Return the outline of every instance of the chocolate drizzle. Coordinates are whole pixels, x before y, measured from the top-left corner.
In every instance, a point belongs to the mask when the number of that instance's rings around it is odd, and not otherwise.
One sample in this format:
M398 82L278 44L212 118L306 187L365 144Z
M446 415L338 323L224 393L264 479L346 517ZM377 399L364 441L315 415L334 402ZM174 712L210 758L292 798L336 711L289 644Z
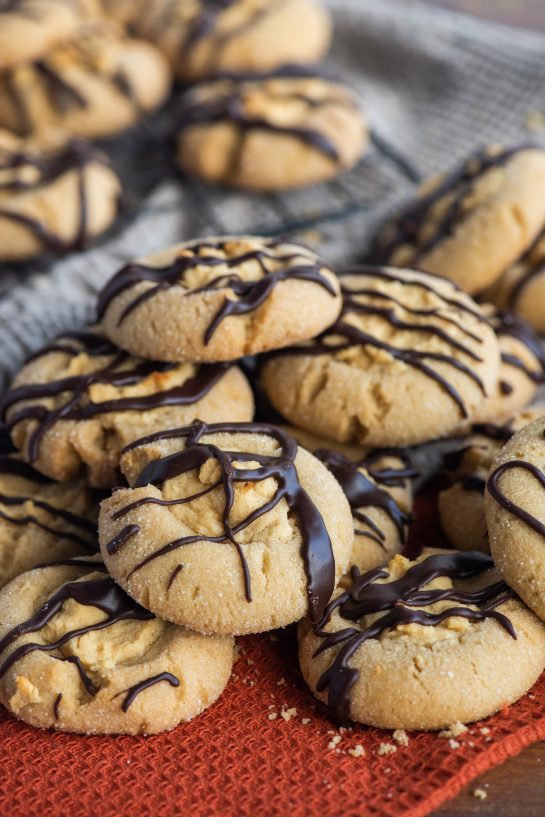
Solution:
M123 712L126 713L131 705L139 694L145 690L161 682L168 682L169 685L173 687L179 687L180 683L179 679L174 675L168 672L163 672L138 683L124 691L126 694L121 707ZM125 693L122 692L117 694L120 695Z
M0 640L0 654L21 637L41 630L60 612L66 602L72 600L81 605L97 608L105 614L106 618L94 624L87 625L77 629L68 631L53 642L41 644L32 642L27 642L14 649L0 664L0 678L4 675L16 662L28 654L36 651L54 652L70 641L88 633L105 629L121 621L130 620L145 621L153 619L154 615L137 604L109 577L99 579L83 580L66 583L47 600L32 617L8 631Z
M506 496L500 486L500 479L506 472L514 470L522 470L528 472L545 490L545 476L541 470L536 466L528 462L521 460L513 460L505 463L496 468L490 476L486 486L490 495L497 503L511 514L527 525L540 535L545 538L545 524Z
M365 468L365 460L355 461L334 450L318 449L314 453L334 475L341 486L349 502L354 519L366 526L368 529L355 529L355 534L371 539L385 549L385 534L373 519L363 509L376 508L383 512L390 520L396 528L400 541L404 544L406 537L406 529L411 520L411 516L403 512L395 500L387 491L380 488L359 469Z
M463 418L469 416L464 400L455 386L430 364L436 363L443 364L461 373L474 382L485 397L486 390L482 380L470 366L450 354L397 347L370 334L349 321L351 315L377 316L395 328L410 332L438 337L454 351L458 351L472 361L480 363L482 359L471 348L452 337L437 323L419 322L412 323L400 319L394 312L394 306L400 306L404 311L456 326L463 334L480 345L482 340L447 313L454 310L469 315L481 323L488 325L486 318L468 305L464 300L444 295L430 283L417 277L407 279L385 268L361 265L350 273L365 278L397 283L405 287L415 287L431 293L441 300L441 305L435 308L422 310L413 309L383 292L366 288L356 289L343 283L343 308L337 322L311 344L292 347L274 352L269 356L298 355L333 355L357 346L367 346L384 351L393 358L420 372L437 383L457 405ZM383 308L369 302L359 302L358 297L374 298L392 303L391 307ZM422 272L422 278L433 280L434 276Z
M458 169L448 176L428 194L422 196L411 203L392 225L393 233L392 237L385 240L380 236L371 250L371 258L376 263L388 263L397 250L402 246L413 246L411 257L404 260L407 265L416 265L443 240L452 235L465 217L465 204L470 197L476 184L488 171L505 164L518 153L532 148L532 145L520 145L491 154L484 150L474 155ZM441 199L452 194L452 201L439 221L432 235L423 241L420 236L421 229L427 222L434 207Z
M529 379L538 384L545 383L545 352L540 338L528 323L522 318L507 310L497 310L492 321L495 331L499 337L510 337L516 340L526 347L536 360L537 367L530 368L518 355L502 352L501 356L502 362L523 372Z
M306 257L304 251L280 255L273 253L279 241L273 238L264 243L264 248L247 251L233 257L220 258L216 255L201 255L203 250L224 251L227 241L212 243L200 241L186 248L192 255L179 255L166 267L150 267L143 264L130 263L117 273L100 293L97 319L101 321L111 302L124 291L149 281L151 286L135 297L123 310L118 321L119 326L141 304L153 298L162 291L176 287L180 288L181 297L188 297L200 293L224 290L234 293L236 300L226 296L207 329L204 338L205 345L209 343L220 324L228 317L248 314L256 310L267 300L278 283L288 280L308 281L321 287L335 298L337 294L334 284L322 273L327 267L315 257ZM186 274L196 268L211 268L220 266L226 267L231 271L220 274L198 289L183 290ZM260 279L247 281L231 270L252 261L258 264L263 275ZM286 265L284 269L275 272L271 271L268 263Z
M236 539L237 534L285 500L297 518L303 541L301 550L306 572L310 616L314 621L320 616L333 591L335 582L335 562L330 538L320 513L300 483L295 465L297 445L294 439L278 428L267 424L207 424L197 421L188 427L156 433L127 447L125 451L160 440L179 439L185 442L185 449L170 455L154 460L147 465L134 483L134 489L151 485L160 486L168 480L200 468L206 461L215 460L219 466L221 474L218 482L204 491L172 501L184 504L219 486L224 491L225 501L222 517L223 533L215 537L196 534L175 540L163 546L138 563L130 572L127 579L153 561L182 547L199 542L230 543L236 548L241 564L247 601L251 601L251 579L248 566L242 548ZM230 521L230 514L235 500L235 484L260 482L272 477L278 485L271 498L234 526ZM278 455L266 455L255 452L224 451L212 443L203 442L202 438L214 434L261 434L276 441L281 449ZM148 496L116 512L116 518L143 504L164 504ZM243 468L233 466L235 462L257 462L259 467ZM125 527L119 535L124 537Z
M449 618L460 617L474 622L495 619L511 637L517 638L510 618L494 609L515 596L512 590L501 580L474 591L465 591L454 587L446 589L422 589L436 578L443 577L458 581L471 578L494 567L490 556L479 552L435 554L409 568L402 578L386 583L378 583L390 575L384 567L375 569L361 575L356 567L351 569L352 586L328 605L321 619L315 625L312 632L323 641L314 654L316 656L334 647L340 647L327 670L321 676L317 684L318 692L328 689L328 704L338 722L347 722L350 712L350 692L359 677L359 671L349 664L350 660L366 642L402 625L415 624L423 626L437 626ZM347 622L357 622L364 616L384 613L368 625L351 626L330 632L325 629L335 611ZM463 606L452 606L437 614L422 608L444 601L452 601Z
M8 419L8 428L12 429L23 420L36 420L38 425L29 437L27 457L33 463L39 455L41 441L46 433L60 421L73 420L84 421L109 412L146 411L174 405L191 405L203 399L225 374L229 368L229 364L216 364L200 367L196 375L186 381L183 385L141 396L121 397L97 403L92 401L89 396L90 388L97 384L106 384L120 389L139 384L155 373L170 372L177 365L147 361L136 362L127 368L130 356L91 334L80 333L76 335L62 335L53 344L44 348L37 356L60 352L71 355L86 354L92 357L104 356L108 359L95 372L67 377L47 383L38 383L12 388L6 395L2 404L2 416ZM40 400L57 397L64 394L67 400L56 408L48 409ZM31 401L29 405L13 409L22 401ZM65 348L67 341L70 348Z
M79 657L71 655L73 656L63 657L54 656L58 660L73 664L77 671L81 681L88 695L94 696L99 692L100 687L96 685L87 673Z
M540 257L534 261L533 258L535 252L538 247L545 239L545 229L538 237L526 253L521 259L519 263L526 266L526 271L519 277L509 295L508 301L510 308L516 310L523 295L530 284L539 277L545 274L545 257Z

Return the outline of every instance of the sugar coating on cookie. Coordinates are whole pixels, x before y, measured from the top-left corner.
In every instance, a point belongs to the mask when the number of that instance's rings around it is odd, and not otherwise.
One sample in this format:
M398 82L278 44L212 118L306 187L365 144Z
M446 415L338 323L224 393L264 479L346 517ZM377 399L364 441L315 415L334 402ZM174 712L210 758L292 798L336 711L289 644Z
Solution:
M543 307L545 300L545 229L519 261L503 273L485 293L483 297L501 308L509 308L521 316L537 331L541 334L545 333L545 311Z
M402 550L406 542L413 504L412 481L418 474L413 465L408 451L394 449L381 449L366 451L360 446L343 445L310 434L293 427L287 427L287 431L304 447L316 456L328 468L338 481L350 504L354 523L354 539L349 563L364 571L383 563L385 559Z
M202 636L158 619L127 596L106 572L99 558L95 557L39 568L19 576L0 591L0 701L15 717L33 725L71 732L99 734L151 734L170 729L197 716L217 699L229 681L234 655L232 638Z
M302 245L283 240L254 237L199 239L171 247L146 259L130 263L120 270L103 289L99 297L98 318L104 331L111 340L131 353L166 361L227 361L288 345L314 336L333 323L341 310L340 286L335 274L319 257Z
M262 384L269 399L277 411L291 422L313 433L344 442L352 440L366 446L403 446L426 441L447 435L463 422L469 420L496 386L499 363L498 340L488 321L472 299L447 280L423 272L363 266L342 277L343 310L337 322L318 339L271 355L262 367Z
M121 463L131 488L119 490L102 504L99 522L99 539L104 559L113 576L134 598L141 600L158 615L200 632L241 634L269 630L295 622L308 612L314 618L321 615L342 572L347 568L353 537L353 523L347 500L331 472L283 431L267 424L207 424L196 422L190 427L157 433L128 447Z
M91 331L62 335L30 358L16 377L2 404L3 415L9 426L14 443L27 461L44 474L64 482L84 473L93 487L111 487L119 481L119 456L124 446L149 432L202 417L214 421L225 419L245 421L253 418L253 397L250 385L240 369L226 364L203 366L192 364L168 364L134 358Z
M451 544L458 550L478 550L489 553L490 549L484 507L484 496L487 479L494 460L505 445L517 431L545 414L545 405L536 405L518 412L509 420L503 424L487 423L478 423L473 426L469 435L460 438L459 447L448 453L444 458L445 475L451 485L439 493L438 504L441 525Z
M214 183L255 190L279 190L299 187L324 181L355 165L361 157L368 140L367 130L353 92L339 82L292 67L267 77L246 80L222 79L200 85L186 93L182 100L178 117L177 163L184 172Z
M329 47L332 35L330 16L323 4L317 0L195 0L156 0L152 3L134 2L132 15L122 8L119 13L128 21L133 31L157 44L168 57L177 76L183 81L194 81L217 75L236 72L257 73L271 70L287 64L311 64L319 61Z
M500 366L496 388L493 392L477 411L472 419L474 423L485 423L502 424L529 405L535 398L540 384L545 383L545 349L540 338L526 321L511 311L498 309L485 305L483 310L497 334L500 353Z
M161 53L151 44L144 41L124 37L118 28L102 20L92 22L78 29L77 37L58 43L42 60L18 66L0 75L0 125L22 135L39 134L47 126L59 127L74 135L95 138L116 134L134 125L147 113L159 107L165 100L170 90L171 78L169 67Z
M75 34L79 25L83 22L99 13L99 6L96 0L3 0L0 4L0 71L44 56L58 42Z
M413 266L448 277L470 293L480 292L492 283L527 250L545 225L545 150L524 145L512 148L490 147L473 156L451 175L430 180L424 187L420 196L379 237L372 252L373 261L400 266Z
M545 524L544 520L545 484L544 464L545 460L545 415L518 431L504 447L494 462L488 479L485 500L486 519L489 532L491 552L495 562L505 579L536 614L545 620Z
M399 555L383 567L363 574L355 569L318 624L302 621L299 633L301 670L312 691L328 705L337 722L352 720L379 728L436 730L456 722L468 723L488 716L519 699L541 675L545 660L545 626L520 601L494 570L491 557L483 553L427 550L414 563Z
M46 253L63 253L83 249L92 239L106 230L114 221L118 213L121 194L121 183L105 154L84 140L60 141L56 136L47 147L30 141L23 141L7 131L0 129L0 261L28 259Z
M59 484L42 475L14 454L0 453L0 587L19 574L40 564L77 555L97 552L96 525L98 517L98 500L81 480Z

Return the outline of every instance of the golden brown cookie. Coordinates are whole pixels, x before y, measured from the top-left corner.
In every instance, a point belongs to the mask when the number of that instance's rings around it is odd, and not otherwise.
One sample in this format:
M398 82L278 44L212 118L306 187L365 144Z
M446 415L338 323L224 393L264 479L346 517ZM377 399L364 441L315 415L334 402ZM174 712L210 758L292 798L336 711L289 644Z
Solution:
M169 67L161 53L150 43L124 37L117 28L102 21L82 27L73 39L60 42L42 60L18 66L0 74L0 125L22 135L38 134L47 126L57 126L75 135L97 138L117 133L131 127L145 115L159 107L165 101L170 89L171 79Z
M341 310L340 286L335 274L319 257L302 245L285 240L254 237L221 237L195 240L171 247L142 260L130 263L120 270L105 287L99 297L98 318L106 335L115 343L134 354L166 361L227 361L285 346L314 336L333 323Z
M253 397L250 385L239 368L225 364L204 367L193 364L165 364L135 359L91 331L62 335L30 358L16 377L3 402L3 412L11 430L12 438L26 460L44 474L63 482L85 473L90 484L96 487L112 487L120 480L119 459L123 446L148 433L203 417L213 421L223 419L247 421L253 418Z
M364 571L383 563L385 559L402 550L406 542L413 504L412 481L417 475L408 452L397 449L377 449L369 452L359 446L341 444L309 434L289 425L286 430L303 446L325 464L338 481L350 504L354 523L354 539L349 563Z
M539 617L545 620L545 415L521 429L504 447L494 462L487 484L485 507L492 556L504 578Z
M259 191L291 189L324 181L355 165L361 157L368 140L368 134L354 94L341 83L295 69L290 69L264 78L243 80L223 79L201 84L184 95L179 112L178 126L177 161L180 168L189 175L197 176L209 182Z
M235 72L254 73L269 71L287 64L311 64L319 61L328 49L331 39L331 17L320 0L200 0L156 0L152 3L143 3L138 0L133 3L133 13L129 16L123 8L119 12L138 34L156 43L168 57L178 78L185 82L191 82L215 75ZM116 0L106 0L110 5Z
M467 723L485 718L519 699L534 684L545 666L545 626L524 606L494 570L491 557L481 553L428 550L414 563L398 555L387 565L364 574L354 571L346 589L340 587L336 598L317 625L304 620L300 626L300 662L303 676L316 696L328 704L334 718L340 722L351 720L381 728L431 730L446 727L457 722Z
M20 575L0 591L0 701L16 717L34 726L55 728L62 731L98 734L151 734L170 729L197 716L217 699L229 680L234 656L233 641L228 637L206 637L162 621L130 599L105 571L100 559L95 557L37 569Z
M0 454L0 587L21 573L38 565L77 555L97 552L97 539L98 499L81 480L59 484L42 475L14 454Z
M191 427L156 433L127 447L121 465L131 488L118 490L100 506L99 535L101 550L109 570L127 592L163 618L204 633L239 634L264 631L288 625L309 612L314 619L322 614L338 579L347 567L353 538L353 523L347 500L331 472L281 429L266 424L207 424L196 422Z
M484 297L494 303L501 308L509 308L526 320L537 331L541 334L545 333L545 231L543 231L523 257L501 275L493 285L484 293Z
M452 280L470 293L478 293L491 284L528 249L545 225L545 150L528 146L511 148L488 148L471 158L452 174L434 179L425 185L420 196L386 229L375 245L372 255L374 261L402 267L412 266L442 275Z
M297 426L341 442L354 441L366 446L405 446L448 435L464 421L470 420L496 385L499 362L498 342L492 327L473 300L448 281L424 272L373 267L358 267L341 278L344 304L340 319L316 341L272 354L262 367L262 385L275 410Z
M28 259L44 253L63 253L82 249L112 224L118 213L121 194L121 183L105 154L83 140L72 140L63 144L58 142L44 148L34 142L21 140L7 131L0 129L0 261L16 261Z
M100 7L97 0L0 0L0 71L45 56L58 42L75 34L79 25L84 21L98 15Z
M484 509L484 495L487 479L494 460L505 445L517 431L545 414L545 405L538 405L519 412L504 424L480 423L473 426L471 434L460 439L459 447L446 455L444 459L445 471L451 485L439 494L438 501L441 524L451 544L458 550L479 550L483 552L490 552L489 541Z

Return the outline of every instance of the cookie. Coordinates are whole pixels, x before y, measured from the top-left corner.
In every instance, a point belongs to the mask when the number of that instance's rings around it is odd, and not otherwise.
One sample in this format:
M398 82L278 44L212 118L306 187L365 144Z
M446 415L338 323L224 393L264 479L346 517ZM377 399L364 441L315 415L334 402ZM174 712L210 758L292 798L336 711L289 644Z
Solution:
M44 476L13 454L0 454L0 587L21 573L40 564L77 555L97 552L96 525L98 517L98 500L81 480L62 484L56 483Z
M151 43L123 37L118 29L102 21L82 27L73 39L61 42L39 61L18 66L0 74L0 125L22 135L38 134L47 126L59 127L74 135L98 138L118 133L130 127L163 103L170 90L171 79L169 67L161 53Z
M501 424L532 402L536 396L539 385L545 382L545 349L541 340L527 322L508 310L498 310L484 305L483 310L497 333L501 361L496 388L477 411L473 419L473 423L488 423Z
M233 640L228 637L205 637L160 620L130 599L105 571L102 563L95 557L37 569L20 575L0 591L0 702L19 719L38 727L49 727L68 732L99 734L151 734L170 729L197 716L218 698L229 680L234 656Z
M269 71L286 64L311 64L319 61L329 48L332 34L330 16L319 0L221 0L156 0L140 10L136 2L132 23L133 30L156 43L168 57L178 78L184 82L191 82L215 75L236 72L252 73Z
M385 446L401 447L448 435L475 413L496 384L499 361L498 343L493 330L477 305L450 282L423 272L361 266L341 278L344 299L343 310L338 321L317 340L270 355L262 367L262 385L274 408L292 423L316 434L343 442L352 440L368 447Z
M503 576L524 601L540 618L545 619L545 529L543 504L545 499L545 416L521 429L506 445L496 459L487 482L485 498L485 508L492 556Z
M492 283L527 250L545 225L545 150L528 146L511 148L488 148L472 157L452 174L428 182L417 199L384 231L372 251L373 261L402 267L413 266L445 276L470 293L480 292Z
M104 153L82 140L74 140L64 144L44 149L31 142L24 142L7 131L0 130L0 261L22 261L47 253L64 253L82 249L113 224L119 210L122 184Z
M417 475L408 452L394 449L378 449L370 452L358 446L343 445L310 434L293 427L287 427L287 431L304 447L316 456L328 468L338 481L350 504L354 526L354 540L349 562L363 571L383 563L385 559L401 551L406 543L413 502L411 482Z
M301 187L325 181L354 166L361 157L368 142L368 133L353 93L344 85L317 75L290 69L265 78L244 80L222 79L200 85L186 93L182 100L178 118L177 163L186 174L199 177L209 182L256 191L274 191Z
M447 479L452 484L438 495L438 505L441 525L451 544L458 550L479 550L483 552L490 552L484 506L484 496L487 479L494 460L508 440L519 430L545 414L545 404L522 410L504 424L481 423L473 426L471 434L460 439L459 448L448 453L443 460Z
M541 334L545 333L545 310L542 306L545 302L545 230L520 260L502 274L485 293L484 297L494 303L499 307L513 310L524 319Z
M109 570L123 589L163 618L204 633L241 634L270 630L299 620L308 610L314 619L322 614L338 579L347 567L354 534L348 501L330 471L281 429L266 424L205 424L198 421L189 427L156 433L126 448L121 466L131 488L118 490L102 504L99 521L100 547Z
M313 337L335 321L341 309L340 287L336 276L324 262L304 246L283 240L252 237L198 239L171 247L146 259L125 265L108 283L99 296L98 317L107 336L115 343L134 354L166 361L227 361L281 347Z
M414 563L397 554L388 565L363 574L355 569L346 589L341 589L318 624L305 621L300 625L300 664L303 675L316 697L327 703L334 718L342 723L349 719L378 728L436 730L457 722L468 723L487 717L518 700L535 682L545 666L545 626L525 607L494 570L491 557L481 553L428 550Z
M74 35L81 22L98 14L99 9L95 0L1 0L0 5L0 71L19 64L40 58L48 53L60 41Z
M253 397L249 383L239 368L223 364L202 367L192 364L165 364L133 358L90 331L63 335L31 357L15 379L2 404L3 412L10 428L13 440L25 459L41 472L62 482L84 474L93 487L109 488L120 480L119 461L122 448L145 433L170 427L177 422L192 422L195 418L241 420L251 420L253 416Z

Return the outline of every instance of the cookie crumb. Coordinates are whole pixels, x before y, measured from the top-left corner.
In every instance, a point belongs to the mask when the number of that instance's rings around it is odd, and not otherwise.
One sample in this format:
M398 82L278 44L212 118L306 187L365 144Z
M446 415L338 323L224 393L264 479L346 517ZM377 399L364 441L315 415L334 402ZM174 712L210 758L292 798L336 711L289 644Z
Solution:
M439 737L444 738L457 738L469 730L466 725L460 722L455 722L448 727L448 729L439 732Z
M356 758L365 756L366 753L364 748L361 744L357 744L354 748L348 749L348 754Z
M394 731L392 736L394 740L399 746L403 746L405 747L409 745L409 739L407 734L405 730L399 729Z
M278 686L282 686L286 685L286 681L284 677L283 677L277 681L276 684Z
M283 719L287 722L288 722L294 717L297 715L297 710L296 708L292 708L286 709L283 708L280 714Z
M254 661L253 659L249 658L247 660L247 665L249 666L253 666L255 662Z
M472 793L474 797L480 800L485 800L488 796L486 791L484 789L480 788L476 788Z
M278 718L278 713L276 712L272 712L268 714L268 719L272 721Z
M490 733L490 729L487 727L483 727L479 729L480 734L483 735L487 735Z
M301 721L302 725L306 725L310 724L311 720L310 718L302 718Z
M453 739L449 739L449 745L451 749L455 750L459 749L461 745L458 741Z
M381 743L376 753L380 756L386 756L394 753L397 751L397 747L395 745L388 743Z
M342 736L337 734L332 737L328 744L328 749L333 750L331 749L336 749L337 745L341 742L342 738Z

